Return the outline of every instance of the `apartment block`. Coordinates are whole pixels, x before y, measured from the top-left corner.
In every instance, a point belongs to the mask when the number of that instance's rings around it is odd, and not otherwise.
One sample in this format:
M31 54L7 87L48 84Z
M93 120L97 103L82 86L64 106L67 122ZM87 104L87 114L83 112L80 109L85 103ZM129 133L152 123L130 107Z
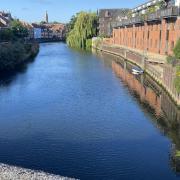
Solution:
M137 49L154 53L157 53L165 55L170 55L173 53L173 49L177 41L180 37L180 0L153 0L155 1L150 1L131 10L131 14L126 18L120 21L117 26L113 30L113 43L119 45L127 46L128 47Z

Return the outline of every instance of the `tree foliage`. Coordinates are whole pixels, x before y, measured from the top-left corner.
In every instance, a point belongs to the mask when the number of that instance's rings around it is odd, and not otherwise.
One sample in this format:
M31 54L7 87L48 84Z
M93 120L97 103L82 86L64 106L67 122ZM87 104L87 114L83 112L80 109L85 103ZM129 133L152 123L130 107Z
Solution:
M78 14L75 15L73 15L70 20L70 21L67 25L67 30L69 33L72 29L73 30L75 23L76 23Z
M9 29L4 29L0 30L0 41L9 41L13 40L14 36L12 30L8 28Z
M180 38L177 42L175 47L173 51L176 58L180 60Z
M67 44L71 47L86 49L87 44L89 48L89 39L93 38L92 37L97 35L97 17L96 13L93 13L81 12L79 13L78 13L76 18L73 19L76 19L74 26L74 27L68 34L67 40Z
M171 62L172 66L173 65L175 64L176 66L176 76L174 82L177 92L180 93L180 64L179 66L180 60L180 39L179 39L176 44L175 48L173 50L174 55L173 59L176 59L172 61ZM172 63L173 61L174 63Z
M29 58L33 57L38 53L39 47L37 44L24 44L26 43L19 41L14 42L4 43L0 44L0 71L13 70L17 66L25 63L28 59Z
M19 38L23 38L28 36L28 29L18 20L13 20L11 23L11 28L14 35L15 36Z
M177 92L180 93L180 66L177 66L176 71L176 76L175 81L174 81Z

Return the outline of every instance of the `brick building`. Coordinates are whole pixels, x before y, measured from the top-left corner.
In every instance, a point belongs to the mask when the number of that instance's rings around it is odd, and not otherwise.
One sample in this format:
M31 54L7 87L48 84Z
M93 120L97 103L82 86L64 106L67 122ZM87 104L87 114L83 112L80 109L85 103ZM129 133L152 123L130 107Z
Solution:
M129 9L100 9L98 14L99 16L99 33L101 36L110 37L112 35L113 27L117 26L118 22L120 21L122 17L126 17L125 16L129 11Z
M64 40L66 35L66 28L64 24L60 23L50 23L38 24L34 23L32 24L33 30L33 38L36 39L55 39Z
M117 26L113 30L113 38L111 42L114 44L126 46L132 48L138 49L144 51L166 55L166 54L170 55L173 53L172 51L177 41L180 37L180 0L154 0L143 4L131 10L131 13L128 18L125 18L119 22Z

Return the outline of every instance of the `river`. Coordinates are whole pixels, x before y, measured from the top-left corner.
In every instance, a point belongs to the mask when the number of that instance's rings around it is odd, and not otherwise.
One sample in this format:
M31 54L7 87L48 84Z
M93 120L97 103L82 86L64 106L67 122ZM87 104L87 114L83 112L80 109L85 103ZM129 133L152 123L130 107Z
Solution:
M127 63L123 60L106 54L100 53L94 54L72 50L62 43L48 43L40 45L40 52L35 60L22 69L12 75L0 78L0 163L4 163L8 164L36 170L42 170L49 173L76 178L90 180L94 179L113 180L126 179L130 180L159 179L179 179L180 165L180 158L179 154L180 146L180 112L162 89L146 75L140 76L133 76L130 71L132 65Z

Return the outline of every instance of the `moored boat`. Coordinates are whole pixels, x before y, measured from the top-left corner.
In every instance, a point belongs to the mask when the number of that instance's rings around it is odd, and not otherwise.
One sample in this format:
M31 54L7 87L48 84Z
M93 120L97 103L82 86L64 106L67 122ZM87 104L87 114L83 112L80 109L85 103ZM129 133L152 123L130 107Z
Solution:
M132 74L139 75L139 74L143 74L144 72L142 69L136 66L137 67L133 67L132 70Z

